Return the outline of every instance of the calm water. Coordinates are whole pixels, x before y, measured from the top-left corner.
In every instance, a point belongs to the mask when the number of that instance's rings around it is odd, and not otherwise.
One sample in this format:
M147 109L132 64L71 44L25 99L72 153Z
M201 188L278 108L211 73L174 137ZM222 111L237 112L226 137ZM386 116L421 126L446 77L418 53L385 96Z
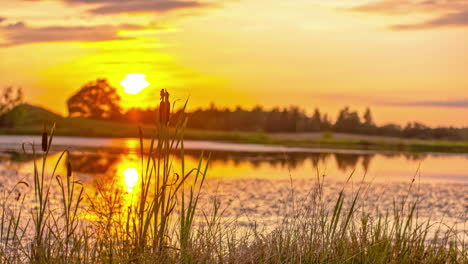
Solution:
M229 178L259 178L272 180L276 179L303 178L315 177L318 169L320 174L325 174L329 179L345 180L354 169L357 180L366 175L366 181L386 183L408 182L417 174L420 182L446 182L468 184L468 154L420 153L416 154L396 152L383 152L364 150L345 150L294 148L248 144L240 144L206 141L185 141L185 147L189 161L194 165L202 151L213 154L210 169L210 177ZM121 169L139 167L139 139L111 139L95 138L55 137L53 150L57 152L66 149L70 150L72 154L72 162L75 171L90 176L101 174L118 174ZM22 136L0 136L0 153L2 169L6 166L14 166L22 170L27 169L31 164L31 155L23 155L22 143L33 143L39 148L40 137ZM31 147L26 144L26 151L31 154ZM148 147L150 142L146 139L143 146Z
M297 194L295 199L305 197L317 180L317 175L325 177L325 187L332 201L353 171L354 175L346 185L349 192L355 191L360 182L364 180L365 192L365 206L389 210L393 201L407 194L412 178L416 179L410 197L421 199L421 217L434 219L443 218L445 223L456 225L466 232L468 225L468 155L458 154L439 154L431 153L415 154L390 152L320 149L309 149L202 141L186 141L187 168L195 167L202 151L211 152L212 156L204 198L207 205L215 198L221 203L227 217L233 216L246 221L273 221L286 212L291 200L291 189ZM71 152L71 161L75 174L91 191L98 182L114 183L130 194L138 183L140 170L139 141L135 139L111 139L56 137L54 143L56 152L49 159L53 163L59 156L58 151L68 148ZM0 136L0 181L3 188L12 187L18 180L30 180L33 169L32 154L22 154L22 143L34 143L39 146L40 138L24 136ZM144 145L148 146L149 142L145 140ZM175 165L179 158L175 157Z

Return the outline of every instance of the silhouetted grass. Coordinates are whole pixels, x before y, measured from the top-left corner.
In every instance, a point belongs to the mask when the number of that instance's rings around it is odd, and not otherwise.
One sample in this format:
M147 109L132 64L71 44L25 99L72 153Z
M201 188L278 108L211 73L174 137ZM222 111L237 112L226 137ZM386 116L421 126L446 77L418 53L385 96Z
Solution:
M318 177L308 198L301 201L294 200L294 192L289 212L276 227L267 231L256 225L247 228L238 226L235 220L226 221L222 216L219 203L214 202L210 213L199 210L198 203L207 172L209 159L202 154L196 168L186 168L184 154L185 118L182 114L174 129L170 129L162 122L150 144L147 159L143 154L143 140L141 140L141 167L140 180L130 199L110 181L100 182L94 194L89 194L73 175L67 152L63 152L51 171L47 171L48 155L53 141L54 129L48 134L43 134L43 143L39 152L32 145L33 153L42 159L38 163L35 158L32 184L34 201L29 210L24 196L15 192L21 185L30 186L22 180L9 191L5 191L0 210L0 263L467 263L468 253L465 242L460 240L453 229L440 229L429 222L418 219L417 212L418 201L411 202L407 199L395 200L392 208L387 208L383 214L358 210L362 197L360 188L351 195L347 195L344 188L336 195L336 200L331 204L324 199L323 178ZM180 151L181 171L175 171L171 154L175 150ZM57 175L57 168L64 162L66 175ZM57 191L59 204L52 204L51 193ZM138 135L142 139L145 132L139 129Z

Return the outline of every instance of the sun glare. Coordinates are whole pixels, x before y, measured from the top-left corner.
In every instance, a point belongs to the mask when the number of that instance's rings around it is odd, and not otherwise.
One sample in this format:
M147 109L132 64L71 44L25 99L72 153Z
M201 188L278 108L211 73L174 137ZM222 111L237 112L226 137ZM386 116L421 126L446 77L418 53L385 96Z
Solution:
M130 192L132 192L138 181L138 171L134 168L126 168L122 173L124 177L125 187L127 187L127 191Z
M150 85L150 83L145 79L146 75L139 73L132 73L132 74L125 75L127 76L120 83L124 88L124 92L128 94L137 94L144 89Z

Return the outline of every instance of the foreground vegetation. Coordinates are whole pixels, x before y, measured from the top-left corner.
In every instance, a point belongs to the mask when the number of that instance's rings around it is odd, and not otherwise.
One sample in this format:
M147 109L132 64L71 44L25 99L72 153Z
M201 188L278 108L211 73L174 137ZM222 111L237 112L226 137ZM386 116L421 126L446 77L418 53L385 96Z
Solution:
M237 225L235 219L224 219L218 202L214 200L211 211L201 210L198 205L207 172L209 157L201 156L197 168L184 168L184 134L186 119L181 115L173 131L167 128L167 117L163 114L160 119L157 136L150 144L147 158L141 157L141 173L138 187L128 201L129 194L117 188L109 181L98 183L95 192L88 192L73 176L73 170L65 150L51 172L47 170L47 157L53 141L53 134L44 133L41 149L33 152L43 159L34 163L33 182L20 181L12 190L6 191L0 209L0 263L341 263L467 263L468 253L465 242L460 240L453 229L438 229L438 225L420 220L417 215L418 201L410 202L407 197L394 201L393 207L382 213L367 212L358 207L362 198L360 188L351 196L345 195L344 189L336 195L336 200L331 204L324 199L323 180L319 176L307 199L302 201L293 200L290 211L276 227L267 231L256 225L245 227ZM181 171L174 171L170 152L178 147L181 155ZM14 190L29 186L32 190L34 204L28 208L28 198ZM53 204L50 199L55 190L58 194L58 204ZM61 176L58 172L63 162L66 166ZM146 133L139 130L140 139Z

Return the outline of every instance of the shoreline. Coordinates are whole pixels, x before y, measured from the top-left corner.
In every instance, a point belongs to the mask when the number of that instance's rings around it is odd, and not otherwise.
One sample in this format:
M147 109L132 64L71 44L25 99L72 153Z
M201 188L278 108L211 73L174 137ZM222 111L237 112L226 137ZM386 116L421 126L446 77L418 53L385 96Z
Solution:
M327 149L340 150L388 151L419 153L445 153L468 154L468 142L462 141L426 140L399 138L346 134L331 134L331 138L323 138L321 133L287 133L275 134L256 132L209 131L193 130L186 130L185 140L222 142L227 143L262 145L295 148L329 150ZM87 134L81 129L73 131L57 128L54 136L88 138L113 139L117 138L134 139L139 139L137 126L130 126L126 124L119 124L123 126L118 129L103 130L96 127L92 130L85 128ZM30 127L21 129L17 128L11 129L0 128L0 136L39 136L42 132L41 128ZM151 135L155 135L154 129L147 126L141 126L144 139L151 139Z

